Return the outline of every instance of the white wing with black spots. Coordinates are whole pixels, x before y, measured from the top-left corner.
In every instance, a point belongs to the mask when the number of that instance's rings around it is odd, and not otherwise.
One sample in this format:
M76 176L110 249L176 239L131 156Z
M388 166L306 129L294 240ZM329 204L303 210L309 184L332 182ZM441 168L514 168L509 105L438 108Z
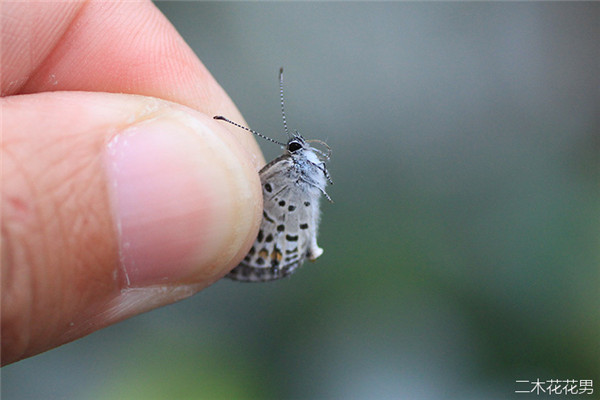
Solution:
M305 259L314 260L322 254L323 250L317 245L316 236L320 217L319 200L321 193L320 181L306 178L290 156L283 155L263 168L260 173L263 195L263 219L256 239L248 254L240 264L227 275L231 279L242 281L261 282L279 279L289 275L302 265ZM316 173L324 174L317 167Z

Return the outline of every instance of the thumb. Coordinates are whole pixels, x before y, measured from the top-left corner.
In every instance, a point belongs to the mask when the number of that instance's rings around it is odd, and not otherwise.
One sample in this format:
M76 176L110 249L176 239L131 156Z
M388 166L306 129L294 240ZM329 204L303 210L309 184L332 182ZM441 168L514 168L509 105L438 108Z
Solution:
M76 92L55 92L11 97L2 99L2 290L2 365L45 351L128 317L187 297L214 282L236 265L251 245L259 225L261 205L260 185L251 154L241 147L229 132L210 117L179 105L141 96Z

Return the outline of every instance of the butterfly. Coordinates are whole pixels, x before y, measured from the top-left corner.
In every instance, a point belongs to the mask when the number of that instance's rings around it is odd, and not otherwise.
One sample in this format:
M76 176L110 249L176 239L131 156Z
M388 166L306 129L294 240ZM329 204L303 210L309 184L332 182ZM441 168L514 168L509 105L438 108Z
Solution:
M283 94L283 68L279 73L281 108L285 131L289 138L287 143L279 142L221 116L215 116L214 119L222 120L284 147L284 153L264 166L259 173L263 196L263 217L256 240L245 257L226 277L234 280L248 282L263 282L276 280L288 276L300 267L306 259L314 261L324 252L317 244L317 235L320 218L320 200L321 196L332 202L325 190L328 183L333 184L325 164L330 158L331 150L324 142L317 140L306 140L297 132L289 133L285 116ZM326 148L324 152L310 144L315 142Z

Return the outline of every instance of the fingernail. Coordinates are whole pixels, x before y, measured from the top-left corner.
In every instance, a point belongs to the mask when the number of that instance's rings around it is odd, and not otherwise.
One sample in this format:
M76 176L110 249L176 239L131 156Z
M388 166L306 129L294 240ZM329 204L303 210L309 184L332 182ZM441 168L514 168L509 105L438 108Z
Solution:
M259 184L251 165L231 141L220 132L216 134L212 120L205 116L176 109L168 110L152 119L138 122L116 135L108 144L106 162L110 196L119 243L121 268L125 287L142 287L160 284L193 284L213 281L227 272L254 228L256 217L255 203Z

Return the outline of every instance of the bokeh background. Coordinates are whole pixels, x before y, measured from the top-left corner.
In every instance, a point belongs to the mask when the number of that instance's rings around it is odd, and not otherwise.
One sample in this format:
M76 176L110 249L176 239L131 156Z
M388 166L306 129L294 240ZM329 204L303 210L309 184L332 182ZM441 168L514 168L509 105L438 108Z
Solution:
M284 66L288 124L306 137L325 140L334 151L328 167L336 184L327 190L336 203L324 203L319 243L326 251L315 263L308 263L289 279L269 284L242 284L223 280L190 299L147 313L2 370L2 398L6 399L521 399L536 396L513 393L526 388L515 380L594 379L594 397L600 393L600 51L600 3L255 3L161 2L157 4L237 104L253 129L283 140L278 98L278 68ZM269 142L261 143L268 160L282 151Z

